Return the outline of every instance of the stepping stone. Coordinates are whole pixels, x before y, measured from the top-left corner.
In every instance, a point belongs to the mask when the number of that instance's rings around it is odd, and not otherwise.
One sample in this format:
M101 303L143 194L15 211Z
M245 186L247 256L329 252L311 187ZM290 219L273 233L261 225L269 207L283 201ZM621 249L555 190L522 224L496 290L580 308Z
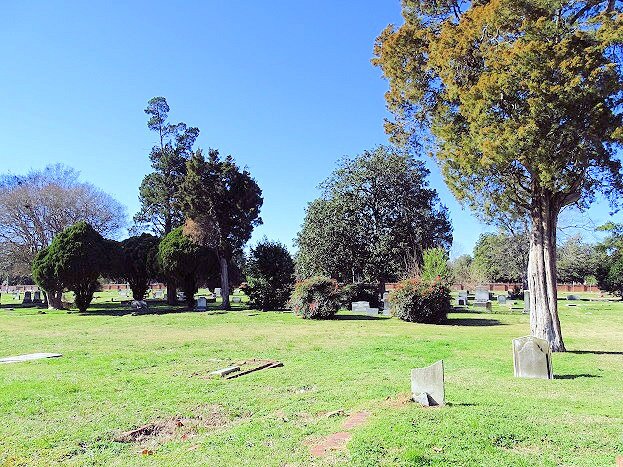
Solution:
M322 457L327 454L328 451L333 450L337 450L345 448L352 435L347 432L337 432L326 437L323 442L311 448L311 454L316 457Z
M51 353L34 353L32 354L27 354L23 355L6 357L0 359L0 364L16 363L40 359L49 358L54 358L61 357L63 354Z
M343 423L343 429L348 430L357 426L364 424L371 414L367 412L359 412L350 415Z

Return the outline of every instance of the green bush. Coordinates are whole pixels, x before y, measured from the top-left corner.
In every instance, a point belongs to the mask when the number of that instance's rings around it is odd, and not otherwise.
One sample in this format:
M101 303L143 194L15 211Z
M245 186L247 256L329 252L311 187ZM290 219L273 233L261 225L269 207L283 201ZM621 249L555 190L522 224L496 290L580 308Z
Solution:
M369 302L371 307L376 308L380 308L380 303L378 287L372 284L366 283L354 283L343 285L340 289L340 298L341 306L350 310L352 302L363 301Z
M327 319L333 317L338 310L340 305L340 297L338 284L335 280L325 277L313 277L296 283L295 287L290 299L290 305L296 314L304 318L315 319Z
M285 246L278 242L271 242L264 238L256 246L252 248L246 262L245 270L247 283L245 291L250 296L250 305L263 311L283 309L287 304L292 291L294 280L294 261Z
M445 320L451 307L451 300L449 288L442 281L424 282L419 279L407 279L398 283L396 288L390 294L389 298L392 305L392 313L399 318L405 321L423 323L437 324Z

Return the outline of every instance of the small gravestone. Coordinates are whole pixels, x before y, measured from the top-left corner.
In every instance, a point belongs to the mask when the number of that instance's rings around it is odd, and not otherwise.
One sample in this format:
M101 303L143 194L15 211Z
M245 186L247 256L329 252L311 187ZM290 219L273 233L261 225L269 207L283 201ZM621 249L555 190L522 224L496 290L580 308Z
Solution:
M241 303L241 297L232 297L232 303Z
M221 296L221 288L215 288L214 294L217 296Z
M163 291L159 290L154 292L154 299L162 299L164 298Z
M528 290L524 290L524 313L530 313L530 291Z
M35 291L33 295L33 303L42 303L41 292L39 291Z
M196 310L201 311L205 311L207 308L207 301L206 297L200 296L197 300Z
M353 302L351 303L351 307L352 311L357 312L366 312L370 307L370 306L369 302L363 301L359 301L357 302Z
M180 301L185 301L186 299L185 293L183 292L178 292L177 295L177 299Z
M552 360L551 348L546 340L530 336L518 338L513 340L513 351L514 373L515 377L532 378L553 379Z
M31 293L30 291L26 291L24 294L24 297L22 303L25 304L31 304L32 302Z
M149 311L149 308L146 302L141 300L133 300L131 303L131 308L136 311L139 312L145 312Z
M498 303L498 304L503 305L507 303L507 296L505 295L500 295L497 297Z
M443 406L445 402L444 377L444 370L443 359L425 368L416 368L411 370L411 387L413 396L413 400L419 403L423 406Z
M458 293L457 302L457 306L468 306L468 295L467 291L459 291Z
M580 299L575 295L568 295L567 298L567 300L572 301L576 301Z
M391 303L389 299L389 292L384 292L383 295L382 300L383 304L382 315L385 316L391 316Z

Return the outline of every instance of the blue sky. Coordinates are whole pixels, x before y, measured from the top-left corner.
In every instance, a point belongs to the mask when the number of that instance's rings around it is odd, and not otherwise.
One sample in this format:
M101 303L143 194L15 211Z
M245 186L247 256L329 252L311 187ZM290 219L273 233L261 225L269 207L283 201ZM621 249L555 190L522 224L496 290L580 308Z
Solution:
M291 245L302 221L306 204L317 196L317 185L332 171L338 159L387 142L382 126L386 113L383 95L388 85L370 62L374 39L387 24L400 22L400 0L335 1L325 0L304 2L239 0L187 2L154 1L60 2L33 1L4 3L0 23L0 44L3 60L0 76L0 125L3 137L0 149L0 172L22 173L59 161L80 170L83 179L97 185L127 206L129 218L138 210L138 187L144 175L150 171L148 153L156 138L147 130L144 109L149 98L164 95L171 106L170 121L181 121L201 129L198 147L216 147L224 154L232 154L240 164L247 166L264 191L263 225L255 231L254 241L265 235ZM455 232L454 254L470 252L480 233L487 229L466 210L461 209L443 183L433 162L427 161L432 171L431 183L450 210ZM595 224L607 219L608 209L602 202L589 211Z

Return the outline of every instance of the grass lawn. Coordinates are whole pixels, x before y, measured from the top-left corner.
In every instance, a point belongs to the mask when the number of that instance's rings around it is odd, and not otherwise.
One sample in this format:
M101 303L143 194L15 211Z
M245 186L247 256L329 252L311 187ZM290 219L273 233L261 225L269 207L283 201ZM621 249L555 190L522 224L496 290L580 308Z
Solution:
M559 465L612 466L623 451L623 304L613 302L578 302L570 308L564 300L559 303L568 353L554 355L554 381L514 379L510 339L529 334L528 317L519 313L494 314L454 313L446 326L416 325L393 319L367 319L342 312L338 320L306 321L287 313L252 313L240 310L228 313L177 312L134 316L118 312L120 304L100 303L88 314L57 312L38 314L36 309L0 308L0 356L37 352L60 352L64 357L0 366L0 465L332 465ZM411 368L430 364L439 359L445 360L447 407L423 409L408 401ZM342 409L347 413L367 410L371 415L365 424L352 429L347 448L317 459L310 456L310 447L326 436L342 430L345 415L327 417L325 413ZM229 380L205 378L210 371L253 357L281 360L285 365ZM175 416L189 421L169 434L133 443L113 441L122 433L152 422L163 422Z

